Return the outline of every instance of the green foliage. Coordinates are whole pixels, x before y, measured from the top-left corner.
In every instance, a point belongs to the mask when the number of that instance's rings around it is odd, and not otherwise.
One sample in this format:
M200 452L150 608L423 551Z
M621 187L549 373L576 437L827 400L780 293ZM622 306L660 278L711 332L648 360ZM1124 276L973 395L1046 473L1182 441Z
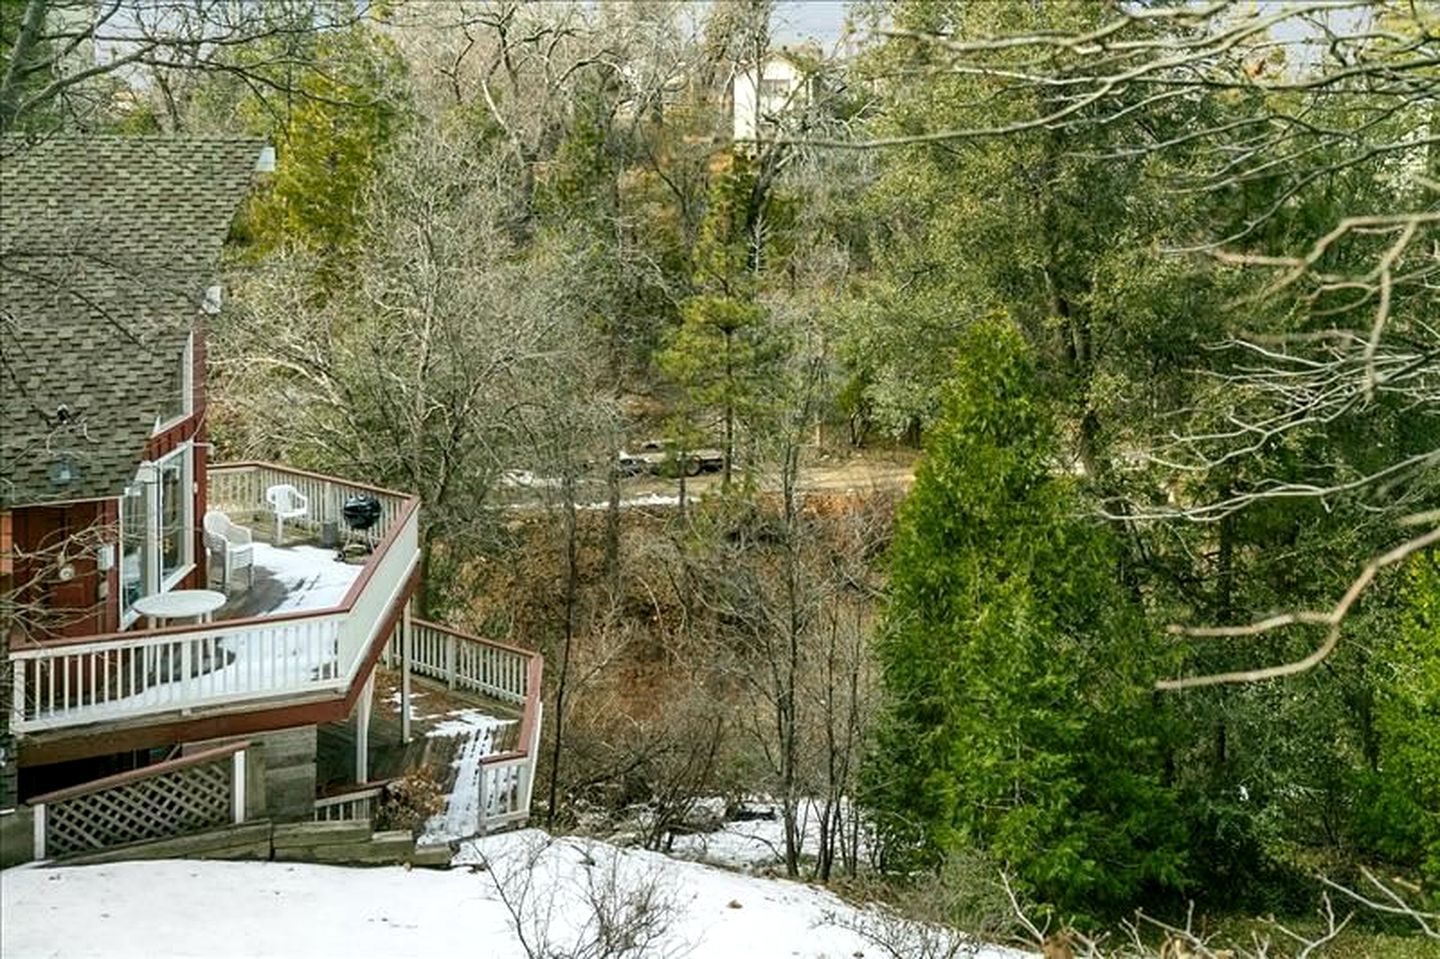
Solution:
M617 158L609 148L605 126L590 112L581 111L556 151L545 181L537 191L536 205L541 213L558 222L581 220L593 222L613 213L614 182L617 170Z
M795 223L798 202L776 190L773 179L758 169L754 160L740 153L725 156L721 169L712 178L693 256L695 285L703 290L741 297L753 296L764 274L776 264L783 263L790 250L790 233Z
M868 770L868 795L890 863L935 862L950 852L974 846L1014 871L1031 894L1071 909L1121 906L1147 886L1182 884L1184 828L1158 775L1161 721L1144 686L1146 642L1134 603L1116 581L1116 546L1106 530L1081 516L1073 484L1053 471L1052 421L1030 353L1009 321L976 323L962 338L959 365L912 491L903 508L892 557L891 594L878 644L887 704Z
M31 105L67 68L72 69L84 60L72 52L70 58L56 57L56 45L46 34L43 21L41 35L22 49L19 44L30 0L0 0L0 133L25 133L51 131L64 123L62 104L55 98Z
M737 438L743 428L754 426L767 407L767 386L776 374L782 345L766 324L764 311L754 304L723 296L703 295L690 298L681 305L682 320L655 359L661 371L684 391L684 420L694 423L697 415L706 411L716 413L725 446L727 480L732 468ZM687 436L692 445L701 441L699 434Z
M847 364L864 374L880 426L897 436L934 417L963 326L953 318L1002 310L1026 331L1044 375L1067 385L1059 413L1089 420L1115 444L1169 383L1156 373L1180 373L1212 324L1218 290L1188 281L1194 270L1177 268L1158 253L1156 240L1187 220L1189 201L1157 187L1164 174L1119 149L1130 134L1111 125L1067 127L1009 136L900 147L887 157L872 185L860 199L869 221L875 270L863 278L848 309L841 344ZM895 85L872 131L876 136L901 136L1029 122L1055 107L1050 95L996 97L986 81L942 70L926 73L935 51L897 38L870 51L872 70L905 72L907 82ZM886 5L899 29L954 31L957 35L1092 29L1105 12L1097 4L973 4L916 2ZM1175 121L1147 116L1148 136L1161 136ZM1172 322L1177 307L1187 322Z
M1378 770L1365 781L1364 801L1357 805L1360 832L1379 852L1392 858L1417 862L1433 890L1440 891L1440 551L1432 550L1413 559L1397 635L1384 654L1377 686Z
M252 205L246 221L260 252L284 246L302 249L332 260L353 250L363 230L363 194L375 178L382 153L403 120L405 65L390 39L363 23L344 30L320 35L312 52L317 67L302 76L300 95L284 122L272 133L280 138L277 167L270 189ZM272 117L252 102L241 109L252 116L252 125L263 128Z

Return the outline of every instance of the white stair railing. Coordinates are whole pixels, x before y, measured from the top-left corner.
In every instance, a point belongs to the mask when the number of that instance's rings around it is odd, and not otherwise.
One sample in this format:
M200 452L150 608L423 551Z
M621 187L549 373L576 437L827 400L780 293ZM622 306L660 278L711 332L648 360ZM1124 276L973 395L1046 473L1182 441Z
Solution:
M474 637L435 623L416 619L410 622L410 668L414 673L446 683L450 689L474 692L523 708L515 749L481 758L477 776L479 827L481 833L528 821L543 720L542 692L543 658L538 652ZM393 647L387 654L392 665L401 658Z
M373 820L386 785L382 782L331 796L316 799L314 805L314 821L321 822L366 820Z

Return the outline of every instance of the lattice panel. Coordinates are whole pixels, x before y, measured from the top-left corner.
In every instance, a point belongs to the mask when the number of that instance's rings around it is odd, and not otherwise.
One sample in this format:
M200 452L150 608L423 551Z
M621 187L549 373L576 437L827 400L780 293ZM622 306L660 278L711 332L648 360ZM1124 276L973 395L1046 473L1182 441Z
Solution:
M232 764L228 756L221 762L188 767L53 804L46 808L46 855L58 857L140 840L167 837L229 823L231 819Z

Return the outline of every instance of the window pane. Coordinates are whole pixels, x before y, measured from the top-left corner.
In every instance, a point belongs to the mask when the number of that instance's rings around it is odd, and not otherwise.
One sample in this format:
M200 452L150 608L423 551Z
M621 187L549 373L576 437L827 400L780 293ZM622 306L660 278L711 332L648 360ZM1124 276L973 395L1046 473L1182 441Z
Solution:
M160 526L161 574L162 580L167 579L184 565L186 560L186 538L189 533L186 521L186 505L187 499L184 478L183 457L178 456L160 464Z
M122 503L123 530L122 534L121 581L122 604L126 609L138 598L145 593L145 552L148 523L147 498L144 486L138 484L127 491Z
M166 404L160 415L161 422L168 422L185 414L189 404L185 388L189 377L188 364L190 352L188 343L179 353L172 365L166 388Z

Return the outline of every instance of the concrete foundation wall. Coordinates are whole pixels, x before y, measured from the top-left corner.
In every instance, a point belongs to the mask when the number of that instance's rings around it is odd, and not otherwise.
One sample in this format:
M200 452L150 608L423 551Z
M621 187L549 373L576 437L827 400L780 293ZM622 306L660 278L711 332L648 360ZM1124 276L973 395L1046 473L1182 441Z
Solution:
M265 790L268 817L275 822L309 821L313 819L316 793L316 726L311 725L264 734Z
M267 818L276 822L312 821L316 791L316 726L309 725L248 735L243 738L253 744L247 752L247 819ZM188 753L237 741L233 738L186 744L184 752Z
M29 807L21 806L15 809L0 812L0 868L5 868L32 860L34 848L33 843L33 812Z

